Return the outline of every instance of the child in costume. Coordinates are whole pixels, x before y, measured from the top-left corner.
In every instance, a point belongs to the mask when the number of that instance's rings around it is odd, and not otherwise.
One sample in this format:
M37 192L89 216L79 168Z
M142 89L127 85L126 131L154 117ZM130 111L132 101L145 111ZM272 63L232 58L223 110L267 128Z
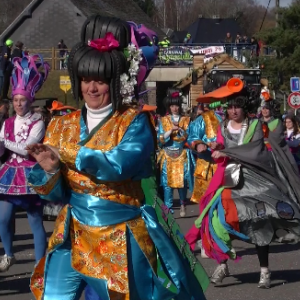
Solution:
M184 105L182 95L179 90L169 90L167 96L164 101L167 108L168 115L162 117L159 123L159 128L157 134L159 148L161 149L157 159L160 166L161 174L161 185L164 191L164 201L167 207L172 210L173 204L173 193L174 189L178 189L180 200L180 216L185 218L186 212L186 199L188 187L193 192L193 179L195 160L190 150L186 146L189 130L189 126L191 121L189 117L183 115L182 106Z

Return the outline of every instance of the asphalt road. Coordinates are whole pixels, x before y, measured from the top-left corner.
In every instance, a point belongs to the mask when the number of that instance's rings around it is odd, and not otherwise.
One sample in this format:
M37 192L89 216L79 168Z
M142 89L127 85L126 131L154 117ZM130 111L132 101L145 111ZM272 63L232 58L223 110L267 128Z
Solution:
M262 290L257 288L257 284L259 279L259 266L254 247L250 245L240 242L235 242L234 246L239 256L242 256L242 260L238 262L230 262L230 267L231 277L225 279L221 286L215 287L211 285L208 289L206 293L207 300L282 300L300 300L300 256L299 245L271 245L270 266L272 273L272 288L268 290ZM26 217L26 213L17 213L16 229L16 239L14 243L14 250L18 263L12 267L8 272L0 274L0 300L34 300L29 289L29 278L33 269L34 263L33 241L31 232ZM189 229L197 215L198 209L197 205L190 204L187 209L187 217L183 219L179 218L178 221L184 233ZM210 276L216 266L216 262L206 259L201 259L199 254L198 257ZM44 222L49 237L53 228L53 222ZM176 209L175 213L178 218L179 212ZM0 245L0 251L3 251L2 245ZM83 296L81 300L85 300Z

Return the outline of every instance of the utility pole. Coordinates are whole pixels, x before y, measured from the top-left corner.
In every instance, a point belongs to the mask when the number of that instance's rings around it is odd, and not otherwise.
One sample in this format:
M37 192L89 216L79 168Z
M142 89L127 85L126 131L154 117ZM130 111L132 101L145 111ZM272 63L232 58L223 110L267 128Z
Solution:
M165 0L164 0L163 5L164 5L163 8L163 16L164 26L164 30L166 27L166 5Z
M179 5L178 1L175 1L176 9L176 18L177 22L176 23L177 31L181 30L180 29L180 20L179 9Z
M278 27L278 23L279 19L278 9L280 8L280 0L275 0L276 4L275 3L276 11L276 27Z

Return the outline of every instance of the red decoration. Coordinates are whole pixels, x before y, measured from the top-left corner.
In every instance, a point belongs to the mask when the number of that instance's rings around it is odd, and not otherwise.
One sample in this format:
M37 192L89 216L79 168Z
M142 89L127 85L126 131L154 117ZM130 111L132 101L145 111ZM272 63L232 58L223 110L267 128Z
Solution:
M119 42L115 39L114 35L110 32L108 34L107 32L104 38L102 38L90 41L88 43L89 46L94 48L100 51L101 52L105 52L110 51L119 47Z
M269 129L267 124L265 123L263 123L262 127L264 138L268 138L269 134Z
M180 93L178 92L174 92L171 94L171 98L176 98L180 96Z

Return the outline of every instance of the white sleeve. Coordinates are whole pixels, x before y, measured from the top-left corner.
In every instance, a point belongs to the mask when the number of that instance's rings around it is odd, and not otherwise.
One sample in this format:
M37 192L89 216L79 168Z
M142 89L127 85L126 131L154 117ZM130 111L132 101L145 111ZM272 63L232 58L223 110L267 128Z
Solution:
M5 122L4 122L1 129L0 134L0 158L4 153L5 151L4 138Z
M164 138L165 140L170 137L170 136L172 132L172 130L170 130L164 133Z
M41 120L39 120L32 128L30 132L30 133L29 137L36 138L37 142L40 142L43 138L45 134L45 125L43 121ZM30 144L26 142L28 141L25 142L28 144Z
M295 135L295 139L300 140L300 134L296 134L298 135Z
M5 122L4 122L1 129L0 134L0 140L4 140L5 125Z
M25 149L27 145L33 144L37 143L41 141L45 134L45 126L44 122L40 120L33 126L27 139L25 142L18 143L7 140L4 141L5 148L6 148L20 155L24 156L28 155L28 153Z

